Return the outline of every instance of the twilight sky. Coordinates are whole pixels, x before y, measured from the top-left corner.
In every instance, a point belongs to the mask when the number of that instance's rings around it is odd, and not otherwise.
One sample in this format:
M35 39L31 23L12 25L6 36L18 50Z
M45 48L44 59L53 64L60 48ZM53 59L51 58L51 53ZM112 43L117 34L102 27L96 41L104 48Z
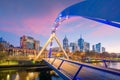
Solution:
M0 37L2 37L7 41L16 46L19 46L20 42L20 37L23 35L31 36L38 40L40 40L40 45L43 46L45 42L46 42L50 35L52 27L54 26L54 22L56 18L61 11L67 7L84 0L0 0ZM105 47L107 52L119 52L120 54L120 39L119 35L120 33L120 29L115 27L112 27L108 25L100 23L90 20L80 17L73 17L63 22L58 29L57 34L57 36L60 38L61 44L65 34L69 40L69 42L77 42L80 37L81 34L82 36L86 42L88 42L92 45L101 42L103 47Z

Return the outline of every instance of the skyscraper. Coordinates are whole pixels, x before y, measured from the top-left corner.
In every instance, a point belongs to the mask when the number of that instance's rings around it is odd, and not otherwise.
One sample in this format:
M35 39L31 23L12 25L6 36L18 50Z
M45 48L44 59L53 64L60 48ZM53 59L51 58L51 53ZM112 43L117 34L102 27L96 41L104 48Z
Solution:
M95 45L92 45L92 51L94 51L95 53L96 49Z
M72 52L79 51L78 46L76 43L72 42L71 41L70 46L72 49L71 50Z
M68 40L66 36L65 37L63 40L63 47L65 50L69 47L68 44Z
M20 44L21 48L28 49L34 49L39 50L40 44L39 46L40 42L29 36L25 36L25 35L21 37L20 40Z
M102 52L105 52L105 47L102 47Z
M78 39L78 44L80 51L82 51L83 53L84 49L84 38L83 40L81 36L79 40Z
M90 43L86 42L84 42L84 51L87 52L90 50Z
M96 52L101 53L101 43L97 43L99 44L96 44Z

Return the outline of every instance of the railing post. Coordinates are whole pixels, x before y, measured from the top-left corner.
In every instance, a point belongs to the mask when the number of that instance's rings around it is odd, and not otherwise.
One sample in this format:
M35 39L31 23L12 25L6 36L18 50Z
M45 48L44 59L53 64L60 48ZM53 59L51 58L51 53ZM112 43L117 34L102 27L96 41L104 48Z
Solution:
M55 57L53 61L51 64L52 65L56 59Z
M76 80L76 77L82 68L84 66L82 65L81 64L78 70L74 76L72 80Z
M58 67L58 71L59 70L64 61L63 59L62 61Z
M48 63L50 59L49 57L48 61Z
M106 60L103 60L104 64L106 68L108 67L106 63Z

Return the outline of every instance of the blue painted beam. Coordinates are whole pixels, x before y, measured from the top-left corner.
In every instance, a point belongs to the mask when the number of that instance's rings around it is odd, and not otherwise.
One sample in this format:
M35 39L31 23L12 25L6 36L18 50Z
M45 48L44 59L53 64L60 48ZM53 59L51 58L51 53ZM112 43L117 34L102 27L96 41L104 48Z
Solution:
M120 23L116 22L118 23L114 22L113 22L106 20L93 18L85 17L85 18L89 19L102 23L113 26L119 28L120 28Z
M95 21L107 24L115 27L120 28L120 23L119 25L120 19L120 0L83 0L83 1L76 4L70 6L66 8L62 11L60 12L58 17L57 17L55 21L59 22L58 21L63 17L63 18L67 16L80 16L85 17L86 15L88 19L91 19ZM99 19L104 19L102 20Z

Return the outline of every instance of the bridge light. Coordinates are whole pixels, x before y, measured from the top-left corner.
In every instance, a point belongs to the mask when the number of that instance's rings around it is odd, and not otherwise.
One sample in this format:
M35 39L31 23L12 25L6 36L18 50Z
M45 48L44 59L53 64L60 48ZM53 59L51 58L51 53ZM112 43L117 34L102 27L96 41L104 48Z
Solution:
M60 20L63 18L59 17L59 21Z
M63 16L61 15L63 14L59 14L59 17Z
M68 20L66 19L70 19L69 18L68 14L65 19Z

